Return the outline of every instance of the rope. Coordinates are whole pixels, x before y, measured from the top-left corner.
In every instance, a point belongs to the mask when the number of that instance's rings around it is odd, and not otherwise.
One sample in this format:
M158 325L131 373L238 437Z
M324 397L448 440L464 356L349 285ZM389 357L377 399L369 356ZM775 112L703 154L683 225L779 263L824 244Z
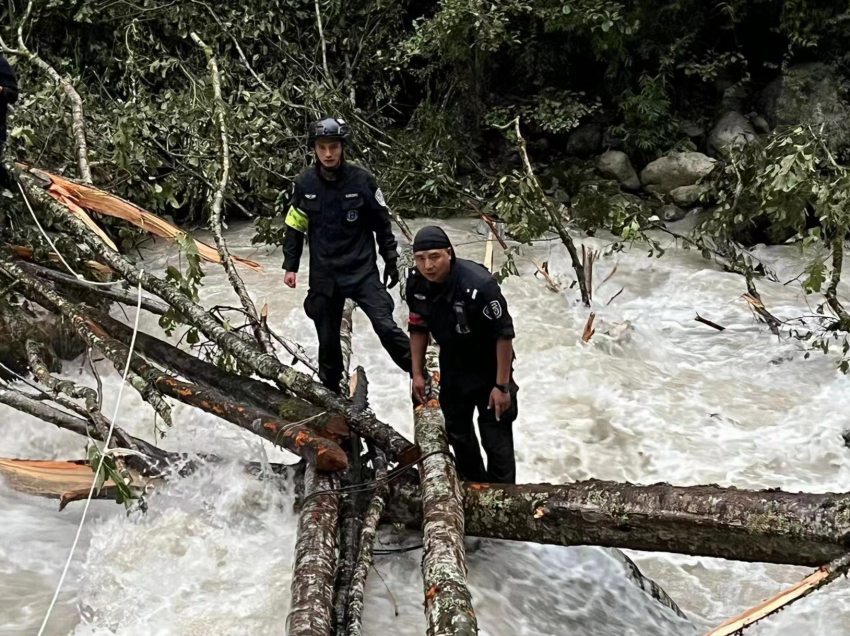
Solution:
M326 410L302 420L290 423L278 430L275 436L274 444L280 446L279 440L287 434L290 430L326 415L329 412Z
M141 278L145 270L142 269L140 274L137 295L137 307L131 340L124 370L116 401L115 408L104 444L104 448L107 452L102 453L85 504L75 537L54 594L37 635L42 636L54 609L74 555L91 502L97 480L96 476L100 474L108 451L109 445L115 426L121 404L121 400L129 371L139 325L139 319L141 312L142 293Z

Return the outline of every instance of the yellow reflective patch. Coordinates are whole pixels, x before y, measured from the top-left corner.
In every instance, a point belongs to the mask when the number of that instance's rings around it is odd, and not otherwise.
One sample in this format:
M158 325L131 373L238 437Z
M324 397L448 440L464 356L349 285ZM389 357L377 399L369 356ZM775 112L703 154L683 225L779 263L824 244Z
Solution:
M294 229L303 233L307 232L309 223L307 215L297 208L292 205L289 209L285 219L285 224Z

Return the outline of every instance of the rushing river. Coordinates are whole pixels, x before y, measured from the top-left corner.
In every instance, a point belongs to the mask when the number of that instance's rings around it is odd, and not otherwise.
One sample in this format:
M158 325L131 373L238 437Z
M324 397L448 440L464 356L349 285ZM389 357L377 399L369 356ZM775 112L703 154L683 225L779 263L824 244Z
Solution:
M589 311L577 302L577 290L549 291L526 258L517 260L521 273L502 283L515 322L520 415L515 430L519 481L561 483L593 477L642 483L665 481L681 485L712 483L750 488L778 487L793 491L846 491L850 485L850 453L840 439L850 408L849 379L837 372L834 359L817 353L805 361L798 341L776 338L754 319L742 298L744 280L672 245L663 258L649 258L641 247L602 258L596 266L595 285L617 269L596 291L597 333L587 345L580 338ZM241 473L235 460L293 461L293 457L217 418L182 406L174 406L174 425L160 445L170 450L215 452L234 461L174 483L150 499L148 513L130 515L112 502L94 501L70 571L46 634L282 634L288 609L295 526L291 495ZM485 540L468 555L470 585L482 635L696 635L801 578L809 570L666 554L630 553L646 575L654 578L689 615L686 622L658 604L624 577L621 565L600 548L567 548ZM37 631L57 583L82 512L81 502L58 513L56 502L18 494L0 482L0 635L30 635ZM367 587L365 634L424 634L420 550L378 557ZM257 302L269 304L271 325L315 354L315 334L301 307L306 291L306 267L295 290L283 288L280 251L251 247L252 227L231 228L228 237L235 252L261 261L265 271L242 273ZM363 364L370 378L370 403L380 418L412 437L407 381L384 353L362 314L355 314L354 364ZM850 634L849 585L842 579L749 630L753 634ZM0 406L0 456L43 459L82 457L82 439ZM781 319L812 313L797 284L759 283L765 304ZM117 424L137 436L153 439L154 413L132 390L124 392ZM522 251L568 283L572 276L565 250L557 242L540 242ZM482 259L485 246L471 219L446 223L461 258ZM787 281L803 270L797 247L770 247L757 252ZM202 294L205 304L238 305L222 271L208 265ZM160 243L147 253L146 269L161 268L178 260L173 247ZM105 385L104 412L111 415L120 378L102 362ZM66 363L66 377L92 381L83 363ZM418 541L414 533L382 539L404 547ZM697 313L726 327L721 333L693 320ZM144 314L141 328L154 327L156 318ZM589 239L587 246L605 247L604 239ZM396 318L405 320L404 308L396 306Z

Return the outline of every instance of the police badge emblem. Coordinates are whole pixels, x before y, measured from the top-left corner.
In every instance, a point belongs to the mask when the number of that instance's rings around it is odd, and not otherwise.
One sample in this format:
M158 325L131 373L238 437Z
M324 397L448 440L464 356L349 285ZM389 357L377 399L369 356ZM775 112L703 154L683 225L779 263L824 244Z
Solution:
M355 222L357 221L359 217L358 210L356 209L352 209L347 212L346 216L346 220L349 222Z

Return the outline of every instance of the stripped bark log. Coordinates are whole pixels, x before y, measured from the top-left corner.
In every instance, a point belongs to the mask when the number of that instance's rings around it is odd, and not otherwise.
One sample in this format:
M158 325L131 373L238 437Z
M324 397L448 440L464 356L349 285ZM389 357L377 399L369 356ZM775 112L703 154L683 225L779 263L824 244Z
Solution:
M237 295L251 323L257 342L266 353L274 356L274 350L269 333L235 266L222 231L222 207L229 179L230 163L230 153L227 128L225 121L225 106L221 90L221 79L217 62L212 50L196 33L192 32L190 36L203 50L207 59L213 89L214 115L219 131L221 162L221 174L218 185L212 196L209 225L214 237L215 244L220 256L220 260L229 281Z
M104 441L100 431L88 420L72 415L36 400L29 396L13 389L0 387L0 403L5 404L19 411L30 415L42 421L85 437L90 437L99 441ZM122 447L136 450L146 455L143 465L136 466L140 470L150 469L151 473L159 473L182 460L182 456L165 451L145 441L130 435L118 427L114 428L113 435ZM135 459L131 457L128 462L133 463Z
M16 491L35 496L60 499L60 511L69 503L86 499L95 476L87 460L27 460L11 458L0 458L0 475L8 480L8 484ZM282 478L281 483L285 484L291 480L303 484L303 473L299 473L297 468L303 466L303 462L295 466L280 464L260 464L255 461L243 464L246 473L265 478L269 473ZM153 491L173 475L164 471L153 473L139 471L132 474L133 483L146 492ZM180 469L172 473L180 476L190 474L202 464L177 455ZM93 493L93 499L114 499L117 491L111 481L107 481L99 492ZM204 458L205 463L216 463L223 460L209 455ZM128 464L133 457L128 455Z
M299 517L291 589L291 601L289 613L285 622L288 636L330 636L333 628L333 599L336 562L338 507L338 496L334 490L339 483L334 475L319 473L308 465L305 472L305 499Z
M815 567L844 555L850 542L850 493L789 493L777 490L756 491L706 486L677 487L666 484L643 485L590 480L566 485L499 485L464 483L465 532L471 536L559 545L593 545L647 551L660 551L752 562L779 563ZM414 484L393 482L385 521L421 528L422 520L418 509L420 495Z
M101 242L84 224L47 196L39 183L32 175L16 170L16 175L27 191L43 205L47 205L62 218L73 235L84 243L101 259L132 284L141 284L144 289L159 297L178 311L207 337L261 377L268 379L308 401L345 416L351 428L365 438L374 440L391 460L409 463L419 457L419 449L396 431L369 412L357 413L350 402L330 391L304 374L261 351L255 343L247 341L226 328L199 305L187 297L178 289L163 280L137 268L125 258Z
M427 403L416 406L414 416L415 440L422 450L423 456L420 467L424 537L422 567L425 595L425 614L429 636L448 635L469 636L477 634L477 622L466 580L464 513L462 494L453 459L449 453L444 421L438 400L432 399ZM438 385L438 376L432 375L434 387Z
M850 553L841 557L820 568L789 588L739 615L732 618L708 632L705 636L731 636L735 634L741 634L745 628L783 609L833 581L840 576L845 575L850 567Z

